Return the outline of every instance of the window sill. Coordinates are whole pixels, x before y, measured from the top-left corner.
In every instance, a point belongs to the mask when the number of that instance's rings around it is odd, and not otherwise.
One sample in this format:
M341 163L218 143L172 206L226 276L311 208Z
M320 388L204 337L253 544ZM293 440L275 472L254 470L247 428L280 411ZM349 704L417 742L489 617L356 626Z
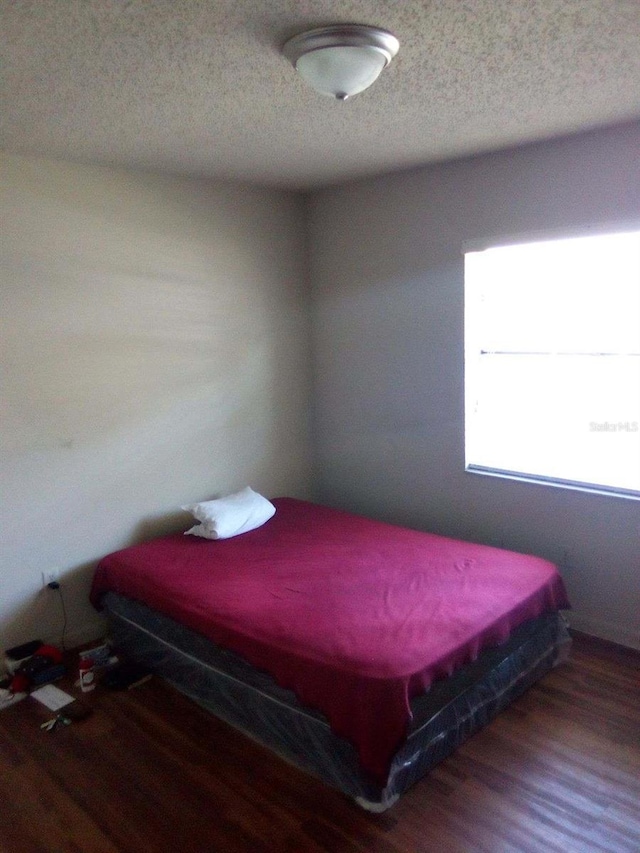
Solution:
M465 473L514 481L522 483L545 486L605 497L623 499L640 502L640 493L632 491L618 490L612 488L541 477L513 472L470 465L465 468Z

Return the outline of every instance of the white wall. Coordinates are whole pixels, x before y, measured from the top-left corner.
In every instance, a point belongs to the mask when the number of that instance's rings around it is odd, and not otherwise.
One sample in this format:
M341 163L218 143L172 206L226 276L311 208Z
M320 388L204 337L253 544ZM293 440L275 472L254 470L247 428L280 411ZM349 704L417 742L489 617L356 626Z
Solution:
M539 554L561 562L574 608L573 625L583 630L640 648L640 502L488 478L463 472L463 244L468 240L535 231L640 223L640 125L633 124L569 139L382 177L315 193L309 199L315 366L315 441L321 500L415 527Z
M0 648L37 637L59 641L62 619L56 594L41 588L41 571L59 570L69 618L67 643L97 636L103 626L87 602L87 592L95 560L107 552L164 530L183 529L188 517L176 512L179 505L249 484L267 494L310 495L308 428L309 328L301 199L287 193L9 156L3 159L2 307L1 480Z

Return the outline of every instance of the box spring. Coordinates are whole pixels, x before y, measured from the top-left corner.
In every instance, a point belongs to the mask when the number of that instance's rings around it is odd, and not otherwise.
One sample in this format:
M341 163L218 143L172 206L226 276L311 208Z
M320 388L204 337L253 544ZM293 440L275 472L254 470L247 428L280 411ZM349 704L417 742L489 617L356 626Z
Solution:
M434 683L428 692L412 700L413 719L407 737L395 755L385 784L373 781L361 768L354 748L348 741L334 734L322 713L301 705L293 693L277 684L268 673L257 670L235 653L217 646L209 640L135 600L110 592L104 596L103 603L109 622L110 638L115 647L128 658L140 662L208 710L289 761L355 799L360 805L373 811L384 811L405 791L472 734L484 726L568 654L570 639L561 615L549 612L520 626L503 645L484 651L479 658L447 679Z

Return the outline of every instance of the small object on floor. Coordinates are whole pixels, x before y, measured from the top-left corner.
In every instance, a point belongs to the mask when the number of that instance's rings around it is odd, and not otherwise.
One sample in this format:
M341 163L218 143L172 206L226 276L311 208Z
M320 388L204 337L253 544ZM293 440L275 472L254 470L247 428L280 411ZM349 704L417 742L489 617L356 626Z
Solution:
M80 661L88 659L93 663L94 668L98 669L108 666L112 655L110 646L106 643L89 649L83 650L79 652Z
M23 663L30 659L32 656L43 644L41 640L33 640L5 651L5 665L9 674L15 673Z
M93 661L91 658L84 658L80 660L79 667L79 681L80 689L85 693L95 689L95 669Z
M22 693L26 693L30 684L29 678L23 673L19 671L14 674L12 678L8 689L12 694Z
M60 711L52 718L39 725L41 729L48 732L52 732L60 725L69 726L73 722L81 720L85 718L91 714L92 708L78 700L74 700L69 703L64 705Z
M44 667L31 676L31 683L36 686L46 684L60 679L66 674L66 667L62 663Z
M74 697L68 694L51 684L47 684L31 692L31 696L43 704L52 711L57 711L74 701Z
M12 675L10 689L12 693L27 692L29 686L48 683L62 677L65 672L62 653L57 647L41 643L29 656L20 660L16 656L17 669L8 663L8 668ZM18 656L33 648L37 641L9 650L6 655L12 654Z
M0 689L0 711L23 700L27 696L27 692L14 692L4 687Z
M55 717L47 721L40 726L41 729L50 732L54 730L61 724L66 726L70 725L72 721L67 717L62 714L57 714Z
M115 690L127 689L131 689L147 681L151 678L151 674L148 669L138 664L128 662L124 662L116 665L106 672L102 680L103 685Z

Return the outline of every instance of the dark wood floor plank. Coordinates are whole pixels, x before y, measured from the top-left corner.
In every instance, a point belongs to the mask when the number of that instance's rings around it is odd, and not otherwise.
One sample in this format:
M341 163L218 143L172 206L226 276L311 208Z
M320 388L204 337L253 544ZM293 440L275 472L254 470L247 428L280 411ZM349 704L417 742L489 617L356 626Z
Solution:
M383 815L369 815L345 797L304 774L219 721L156 678L133 691L113 693L97 689L89 698L96 708L88 719L47 735L38 726L50 713L31 699L0 712L0 852L7 853L297 853L638 853L640 846L640 654L578 634L569 663L556 669L403 796L395 807Z

